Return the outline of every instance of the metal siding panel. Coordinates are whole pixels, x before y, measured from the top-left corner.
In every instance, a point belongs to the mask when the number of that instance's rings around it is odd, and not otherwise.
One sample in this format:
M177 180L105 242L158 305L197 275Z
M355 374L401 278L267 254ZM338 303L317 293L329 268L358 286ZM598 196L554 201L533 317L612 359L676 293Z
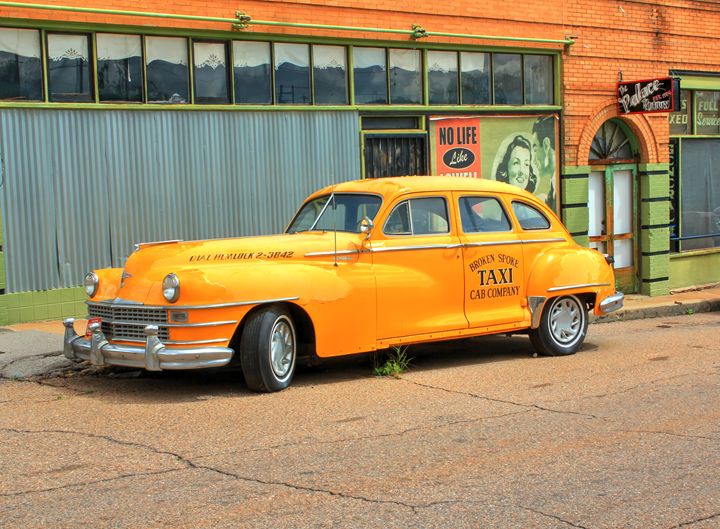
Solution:
M5 168L0 190L5 238L7 292L48 289L78 285L87 269L122 265L136 242L179 238L188 239L255 235L281 232L305 195L330 183L359 178L358 115L353 112L317 112L121 111L5 109L0 110L0 152Z

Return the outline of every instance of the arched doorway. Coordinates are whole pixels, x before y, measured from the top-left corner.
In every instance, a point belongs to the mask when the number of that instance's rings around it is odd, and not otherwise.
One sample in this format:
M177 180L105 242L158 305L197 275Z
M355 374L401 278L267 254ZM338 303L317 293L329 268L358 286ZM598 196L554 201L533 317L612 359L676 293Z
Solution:
M638 292L637 225L637 164L638 158L635 138L627 126L617 119L610 119L602 124L595 135L590 148L589 163L591 170L589 177L589 227L588 231L590 246L614 258L614 263L617 289L626 293Z

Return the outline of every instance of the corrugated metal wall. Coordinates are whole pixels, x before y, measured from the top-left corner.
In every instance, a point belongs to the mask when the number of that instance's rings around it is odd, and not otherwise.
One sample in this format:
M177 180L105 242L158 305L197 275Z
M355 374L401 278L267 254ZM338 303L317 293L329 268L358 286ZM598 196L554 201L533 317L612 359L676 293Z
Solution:
M360 170L358 115L353 112L106 111L81 110L0 109L1 200L5 241L7 292L41 290L78 285L89 269L122 265L134 242L173 239L194 239L281 232L303 198L312 191L330 183L359 178Z

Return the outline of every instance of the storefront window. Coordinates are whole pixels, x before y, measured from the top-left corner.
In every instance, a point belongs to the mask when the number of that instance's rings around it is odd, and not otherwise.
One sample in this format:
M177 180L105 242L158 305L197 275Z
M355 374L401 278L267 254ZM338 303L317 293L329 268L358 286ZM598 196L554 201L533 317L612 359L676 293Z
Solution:
M391 104L420 104L422 100L421 67L420 58L420 52L417 50L389 49L390 75L390 100Z
M187 40L183 38L165 37L146 37L146 50L147 54L146 61L148 98L149 102L176 104L189 102L188 55Z
M458 57L456 52L450 52L431 51L427 52L429 104L458 104Z
M275 44L275 87L276 103L281 104L310 104L310 78L309 55L309 46L304 44Z
M521 71L521 54L503 54L497 53L493 55L493 80L494 100L495 104L512 105L521 105L523 101Z
M681 170L681 190L680 199L681 217L680 222L681 250L688 250L715 247L720 247L720 139L698 139L682 139L682 153L680 158Z
M195 102L199 104L221 104L229 102L227 59L227 52L225 43L219 42L214 43L196 42L193 45L194 79L195 87Z
M49 97L50 101L67 102L84 102L93 100L91 88L92 84L89 49L89 39L88 35L66 34L48 34L47 40L48 44L48 67Z
M315 103L321 105L348 104L346 72L346 48L341 46L330 46L316 45L312 47L313 55L313 75Z
M692 133L691 124L689 118L691 114L691 101L690 92L687 90L680 90L680 108L673 112L669 115L670 133L672 135L687 135Z
M142 102L142 50L141 37L137 35L97 34L97 68L99 97L101 101L113 101Z
M701 135L715 135L720 134L720 91L695 91L696 118L696 134Z
M272 103L272 90L271 71L270 44L263 42L253 42L233 41L233 47L235 102L245 104L267 104Z
M39 31L33 30L6 28L0 28L0 100L11 100L15 101L36 100L42 100L42 80L41 73L42 69Z
M551 105L554 99L553 74L553 57L545 55L524 55L524 80L525 104Z
M486 53L461 52L460 57L461 68L462 104L490 104L491 100L490 95L490 54Z
M358 104L385 104L388 102L387 97L387 70L385 49L381 48L369 48L355 47L353 50L353 60L354 82L355 102Z

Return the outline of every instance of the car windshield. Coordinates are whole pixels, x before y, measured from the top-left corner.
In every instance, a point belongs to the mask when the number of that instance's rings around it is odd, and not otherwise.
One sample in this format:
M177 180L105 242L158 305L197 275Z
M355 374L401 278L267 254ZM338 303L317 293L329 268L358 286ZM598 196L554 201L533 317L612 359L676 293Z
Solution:
M361 233L360 224L362 220L366 216L373 220L379 209L382 201L379 196L363 194L332 194L318 197L304 204L287 229L287 233L294 233L306 231L339 231L357 233Z

